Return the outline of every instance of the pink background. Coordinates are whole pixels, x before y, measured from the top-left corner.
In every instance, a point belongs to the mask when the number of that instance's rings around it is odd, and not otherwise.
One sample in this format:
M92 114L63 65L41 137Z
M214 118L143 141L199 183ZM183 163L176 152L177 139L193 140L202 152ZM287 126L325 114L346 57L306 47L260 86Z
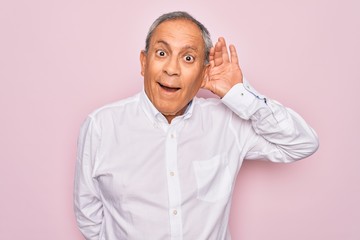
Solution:
M234 240L319 240L360 240L360 199L359 118L360 102L358 94L360 89L360 2L356 0L301 0L296 1L278 0L200 1L182 0L124 1L106 0L102 1L88 0L13 0L0 2L0 188L0 239L53 240L82 239L75 222L72 206L72 191L77 137L80 125L88 113L101 105L133 94L142 89L139 62L139 52L144 46L145 35L152 21L162 13L173 10L188 10L209 28L214 42L220 35L237 46L243 72L259 91L298 111L318 132L321 146L318 152L308 159L289 165L273 164L266 162L246 162L240 172L234 197L230 224Z

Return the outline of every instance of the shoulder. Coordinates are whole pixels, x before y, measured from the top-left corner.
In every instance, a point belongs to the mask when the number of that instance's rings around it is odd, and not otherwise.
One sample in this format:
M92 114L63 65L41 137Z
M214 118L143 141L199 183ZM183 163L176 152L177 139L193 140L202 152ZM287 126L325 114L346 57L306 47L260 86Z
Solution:
M222 99L214 98L202 98L196 97L193 101L194 106L193 109L193 117L198 120L203 121L210 122L208 121L222 122L226 121L232 117L232 111L220 100Z
M209 98L195 97L193 101L194 107L196 110L194 111L209 111L213 110L224 111L228 111L228 109L226 106L220 99L216 98Z
M136 94L136 95L107 104L95 110L88 115L88 117L96 121L97 122L102 122L111 119L122 117L126 115L126 114L130 114L130 112L136 110L139 102L140 97L140 93Z

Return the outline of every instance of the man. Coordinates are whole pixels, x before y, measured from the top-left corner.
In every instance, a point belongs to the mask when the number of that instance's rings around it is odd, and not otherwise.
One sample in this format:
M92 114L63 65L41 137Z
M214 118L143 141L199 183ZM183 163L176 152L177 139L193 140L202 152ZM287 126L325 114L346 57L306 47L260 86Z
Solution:
M86 239L127 240L165 239L212 240L231 240L228 228L229 210L235 180L243 159L267 159L274 162L290 162L307 157L317 150L318 143L316 134L298 114L259 94L244 80L239 65L235 47L231 44L229 55L224 38L220 38L213 48L207 29L200 23L185 12L173 12L160 16L151 26L146 41L146 49L140 53L141 73L144 78L144 91L130 98L103 107L90 114L83 126L80 135L74 194L75 198L75 211L79 227ZM194 97L200 87L207 89L218 95L221 99L202 99Z

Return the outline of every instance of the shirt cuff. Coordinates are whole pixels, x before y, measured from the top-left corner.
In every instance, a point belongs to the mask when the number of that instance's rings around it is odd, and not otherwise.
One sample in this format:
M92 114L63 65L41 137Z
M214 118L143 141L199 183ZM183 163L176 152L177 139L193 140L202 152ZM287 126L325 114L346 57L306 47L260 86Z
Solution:
M233 86L228 92L222 99L222 102L240 117L247 120L256 112L261 108L267 107L267 102L266 97L257 92L249 83L244 77L243 83L239 83Z

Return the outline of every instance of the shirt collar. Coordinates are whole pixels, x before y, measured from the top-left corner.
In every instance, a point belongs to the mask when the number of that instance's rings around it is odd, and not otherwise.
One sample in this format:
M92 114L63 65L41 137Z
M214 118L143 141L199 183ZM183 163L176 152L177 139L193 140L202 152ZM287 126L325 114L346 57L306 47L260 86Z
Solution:
M144 88L140 94L141 104L146 114L150 119L151 120L156 122L161 121L165 121L167 124L167 121L165 117L159 112L150 100L145 92ZM188 105L186 109L184 114L175 118L174 118L173 122L176 119L187 119L191 117L193 110L194 106L193 101L194 103L194 98Z

